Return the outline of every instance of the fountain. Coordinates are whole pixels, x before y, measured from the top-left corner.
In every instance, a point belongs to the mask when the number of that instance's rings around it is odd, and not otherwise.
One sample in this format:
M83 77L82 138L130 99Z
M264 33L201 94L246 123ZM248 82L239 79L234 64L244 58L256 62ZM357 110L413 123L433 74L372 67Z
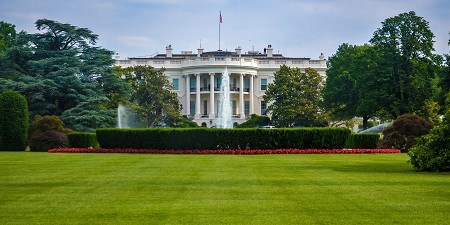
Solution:
M120 128L129 128L127 111L125 106L121 105L119 105L117 111L117 127Z
M218 109L218 120L216 126L216 127L221 128L233 128L232 117L231 101L230 96L230 80L227 68L226 67L224 71L222 74L222 81L220 87L220 95Z

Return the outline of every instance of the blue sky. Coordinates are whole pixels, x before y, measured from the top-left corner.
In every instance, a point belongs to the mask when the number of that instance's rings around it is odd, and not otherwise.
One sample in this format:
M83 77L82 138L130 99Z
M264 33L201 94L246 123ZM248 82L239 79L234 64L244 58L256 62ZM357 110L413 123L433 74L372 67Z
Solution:
M0 0L0 20L15 24L17 30L24 30L31 33L37 33L33 23L38 19L45 18L90 29L99 36L98 45L118 53L123 57L150 56L156 53L164 53L167 45L171 44L176 54L186 50L196 52L201 42L205 51L213 51L218 49L219 11L222 11L223 21L221 28L221 49L233 51L237 46L241 46L244 52L254 49L261 51L269 44L273 45L274 51L290 57L306 57L316 59L322 52L328 57L335 53L341 43L358 44L367 43L376 29L381 27L385 19L405 12L414 11L429 22L430 27L436 37L434 48L438 54L450 53L450 47L446 44L450 38L450 1L446 0L275 0L120 0L113 1L91 0Z

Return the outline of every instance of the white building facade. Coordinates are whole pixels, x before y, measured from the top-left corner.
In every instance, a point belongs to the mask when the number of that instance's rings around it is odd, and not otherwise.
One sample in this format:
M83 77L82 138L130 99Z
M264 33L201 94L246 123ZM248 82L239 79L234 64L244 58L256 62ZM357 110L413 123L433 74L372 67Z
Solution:
M269 84L274 81L274 73L283 65L304 69L309 67L317 70L319 74L325 77L326 61L322 53L316 61L309 58L292 58L273 53L273 49L270 44L263 52L251 51L242 55L240 46L234 52L221 50L209 52L205 52L200 47L196 55L189 51L183 51L179 54L173 54L173 48L169 45L166 49L166 54L161 54L151 57L137 57L121 59L117 56L115 65L123 67L138 66L151 66L155 68L164 68L165 72L172 84L173 92L177 94L179 101L182 106L181 114L186 115L199 125L209 127L215 127L217 120L222 72L227 68L230 79L230 89L233 123L236 125L245 122L251 114L266 115L267 103L262 99Z

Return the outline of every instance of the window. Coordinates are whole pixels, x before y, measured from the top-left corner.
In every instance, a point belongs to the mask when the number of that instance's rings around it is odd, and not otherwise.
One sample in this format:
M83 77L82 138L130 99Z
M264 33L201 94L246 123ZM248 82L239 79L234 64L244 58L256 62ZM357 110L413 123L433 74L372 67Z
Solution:
M191 99L190 104L190 114L191 116L195 115L196 111L195 113L196 108L196 104L195 99L193 102Z
M261 101L261 115L267 115L266 109L267 111L267 105L265 101Z
M220 90L221 82L222 82L222 78L223 77L219 76L215 78L215 83L216 87Z
M180 79L176 78L172 80L172 90L179 90L179 80Z
M205 100L203 102L203 115L207 115L208 114L208 110L207 112L208 108L208 102L209 101Z
M244 89L242 89L246 92L249 92L250 86L250 79L244 79Z
M244 101L244 110L245 116L249 116L250 108L249 110L250 105L250 101Z
M261 91L266 90L267 90L267 79L261 79Z
M236 100L232 100L232 113L233 115L237 115L237 107Z
M196 91L196 79L193 79L191 76L190 83L190 90L192 91Z

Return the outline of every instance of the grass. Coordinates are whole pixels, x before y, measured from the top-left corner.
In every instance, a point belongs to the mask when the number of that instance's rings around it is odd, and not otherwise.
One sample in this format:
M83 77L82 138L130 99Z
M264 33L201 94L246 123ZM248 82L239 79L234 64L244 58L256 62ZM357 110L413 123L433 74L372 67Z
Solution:
M450 220L450 173L424 173L414 172L405 154L349 155L257 155L253 156L231 155L150 155L128 154L57 154L22 152L0 152L0 224L217 224L447 224Z

